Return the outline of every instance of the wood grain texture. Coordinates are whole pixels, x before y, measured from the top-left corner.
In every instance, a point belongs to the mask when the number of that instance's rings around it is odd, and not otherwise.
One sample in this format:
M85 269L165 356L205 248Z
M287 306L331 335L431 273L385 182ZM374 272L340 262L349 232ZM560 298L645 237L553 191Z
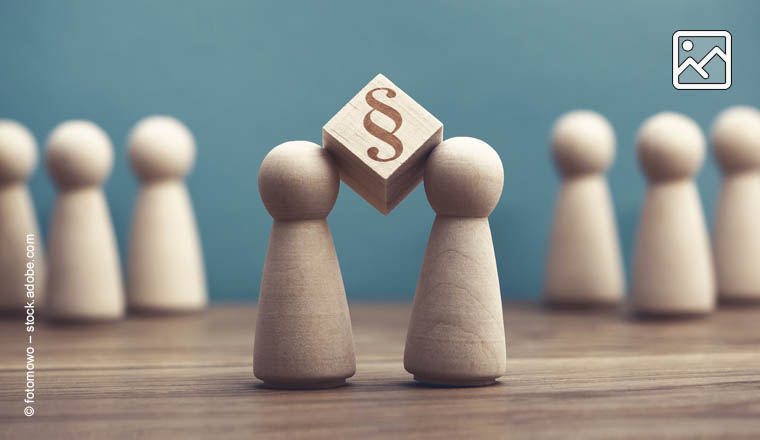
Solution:
M294 391L263 389L252 376L251 355L256 309L248 306L218 306L200 314L158 318L136 317L117 323L78 327L39 326L34 338L39 361L37 376L37 412L32 419L22 416L23 364L25 341L21 320L0 322L0 438L58 439L77 438L434 438L759 438L760 426L760 309L743 308L723 309L703 319L668 321L633 321L614 311L577 313L545 310L529 304L507 304L504 317L508 348L507 373L496 386L477 388L436 388L415 385L402 366L403 345L410 305L354 305L351 309L356 345L357 373L348 386L328 390Z
M262 163L259 174L259 189L262 201L274 219L262 273L253 357L254 375L270 386L282 388L323 388L341 385L355 373L355 358L348 304L338 258L326 218L336 201L339 189L339 172L327 151L315 144L305 141L291 141L278 146L269 152Z
M333 156L340 169L341 179L368 202L384 214L388 214L421 182L425 160L432 149L442 141L443 124L382 74L378 74L334 116L323 126L323 145Z
M485 142L469 137L454 137L444 141L433 150L425 164L424 183L427 198L436 215L428 240L415 292L404 355L404 367L419 382L437 385L462 386L491 385L506 371L506 345L497 265L488 217L498 203L503 186L503 167L498 154Z

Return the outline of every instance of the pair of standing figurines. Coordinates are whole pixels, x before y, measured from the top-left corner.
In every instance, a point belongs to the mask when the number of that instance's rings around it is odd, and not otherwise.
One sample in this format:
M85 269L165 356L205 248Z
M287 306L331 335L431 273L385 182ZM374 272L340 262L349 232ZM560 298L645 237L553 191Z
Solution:
M355 373L354 343L345 291L337 256L326 218L336 201L340 182L339 171L327 150L311 142L297 141L280 144L266 156L259 171L259 190L264 204L274 220L262 276L254 345L254 375L268 386L282 388L322 388L341 385ZM429 201L436 214L421 269L408 330L403 365L420 382L437 385L472 386L493 384L506 370L506 346L498 275L488 216L497 205L503 186L503 168L498 154L487 144L474 138L459 137L446 140L434 148L424 166L424 187Z

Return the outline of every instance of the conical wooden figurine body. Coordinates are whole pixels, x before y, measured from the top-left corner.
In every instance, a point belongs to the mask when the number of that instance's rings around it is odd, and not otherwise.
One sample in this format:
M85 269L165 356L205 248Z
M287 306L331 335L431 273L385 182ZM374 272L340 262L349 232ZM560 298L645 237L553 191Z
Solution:
M498 274L488 216L497 205L503 187L503 168L498 154L484 142L473 138L458 137L446 140L437 146L428 158L424 172L424 184L427 197L436 214L418 280L406 342L403 367L418 381L431 384L455 386L475 386L492 384L506 372L506 346Z
M28 302L34 301L35 307L40 307L44 301L46 266L43 238L40 234L36 215L26 182L37 162L37 146L33 136L23 125L11 120L0 120L0 239L2 243L0 247L0 284L0 313L20 315L25 314L24 307Z
M711 137L715 155L723 173L722 185L715 217L713 239L716 274L719 298L727 301L760 302L760 110L749 107L735 107L722 112L714 124Z
M341 273L331 234L326 219L336 200L339 188L339 172L326 150L311 142L297 141L282 144L270 151L262 163L259 174L259 190L263 203L274 219L269 241L260 289L254 348L254 375L269 386L287 388L321 388L341 385L355 373L355 354L349 312Z
M613 128L601 115L590 111L575 111L562 116L555 125L552 138L553 153L556 164L563 180L557 200L549 248L545 278L545 300L550 304L581 306L599 306L619 304L624 296L625 284L614 212L604 171L608 168L614 157L615 139Z
M715 308L715 281L709 239L699 194L693 178L703 162L705 147L704 137L697 124L685 116L674 113L661 113L648 119L639 130L637 142L638 157L649 184L640 219L633 262L631 291L634 310L639 314L660 315L692 315L710 313Z
M124 317L125 303L122 277L116 241L106 200L101 185L110 172L113 162L113 149L107 134L94 124L87 121L68 121L56 127L49 137L46 150L46 160L49 172L58 188L58 194L51 220L49 235L49 271L47 305L47 312L54 320L77 321L90 321L111 320Z
M129 155L132 166L141 183L140 191L134 209L127 261L127 279L128 305L131 310L146 312L182 312L195 311L205 308L207 301L206 281L201 247L191 200L183 178L193 166L195 155L195 142L191 133L181 122L171 117L155 116L140 121L131 132L129 139Z

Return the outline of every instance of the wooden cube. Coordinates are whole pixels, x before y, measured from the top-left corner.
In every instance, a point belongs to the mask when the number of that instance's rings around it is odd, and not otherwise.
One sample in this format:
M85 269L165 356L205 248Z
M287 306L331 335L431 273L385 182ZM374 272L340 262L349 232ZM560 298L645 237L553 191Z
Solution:
M323 146L331 153L339 168L341 179L378 210L387 215L396 206L421 182L425 160L433 148L442 141L443 124L382 74L378 74L334 116L323 126Z

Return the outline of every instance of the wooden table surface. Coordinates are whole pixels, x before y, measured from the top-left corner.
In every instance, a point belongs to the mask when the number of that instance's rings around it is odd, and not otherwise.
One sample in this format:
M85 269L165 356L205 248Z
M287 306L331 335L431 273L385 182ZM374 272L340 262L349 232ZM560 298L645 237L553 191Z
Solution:
M760 308L727 308L707 318L681 321L635 321L615 311L581 312L547 310L531 304L507 304L505 311L508 352L508 374L495 386L479 388L437 388L415 385L401 365L409 305L351 305L358 371L347 386L330 390L294 391L264 389L252 376L252 348L256 309L250 306L217 306L202 314L173 317L134 317L120 323L87 327L39 325L34 337L37 359L35 416L25 417L23 400L26 335L21 321L0 321L0 437L25 439L106 438L489 438L696 438L705 437L760 438Z

